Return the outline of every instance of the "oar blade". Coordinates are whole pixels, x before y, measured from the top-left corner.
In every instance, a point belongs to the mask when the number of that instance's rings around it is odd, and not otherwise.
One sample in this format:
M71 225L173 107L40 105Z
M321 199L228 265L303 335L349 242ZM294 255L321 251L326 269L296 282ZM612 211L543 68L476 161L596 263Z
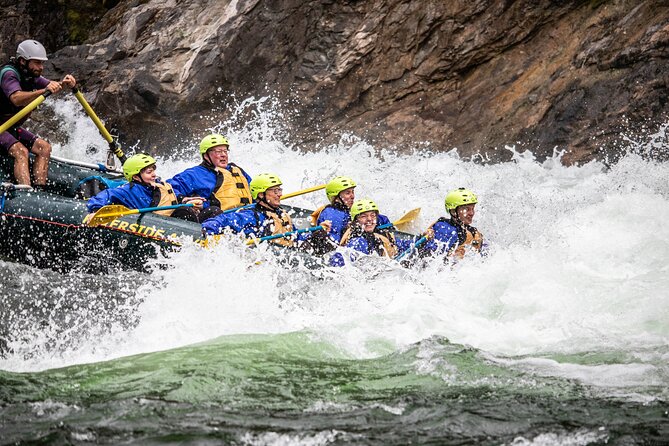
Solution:
M93 227L109 223L120 216L127 215L132 213L136 213L136 210L131 210L124 206L120 205L109 205L101 208L86 222L87 225Z
M401 227L413 222L418 216L420 214L421 208L415 208L407 213L399 219L393 222L394 226L401 230Z

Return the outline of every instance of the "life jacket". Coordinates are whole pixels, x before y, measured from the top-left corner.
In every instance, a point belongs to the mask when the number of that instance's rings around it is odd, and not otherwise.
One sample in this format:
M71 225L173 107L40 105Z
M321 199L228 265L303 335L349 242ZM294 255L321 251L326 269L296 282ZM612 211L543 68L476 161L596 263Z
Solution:
M291 218L286 211L280 208L272 209L271 210L263 206L256 205L253 209L260 226L260 219L259 214L263 214L267 218L272 220L271 224L265 221L260 232L259 237L262 237L293 231L294 227ZM270 242L283 246L290 247L296 245L293 239L289 237L284 237L270 240Z
M212 205L217 206L224 210L230 209L246 205L252 203L252 198L248 182L241 169L233 163L229 163L232 169L215 168L216 176L216 183L209 200Z
M371 245L373 249L378 255L393 258L397 256L398 251L394 235L393 233L387 230L379 230L375 229L371 234L364 231L358 226L354 224L350 224L344 232L341 239L340 245L345 246L351 238L358 237L362 237Z
M178 204L178 199L171 185L165 182L156 182L151 184L153 187L153 195L151 203L151 207L174 205ZM169 210L154 211L154 213L165 216L171 216L175 209L167 209Z
M312 226L316 226L321 213L327 208L330 207L349 213L351 211L341 203L336 200L333 203L320 206L320 207L313 211L310 217Z
M33 91L36 89L35 78L27 76L14 60L10 60L10 62L4 65L0 70L0 81L8 71L12 71L17 75L22 91ZM23 108L15 106L7 96L0 90L0 122L6 122ZM30 115L28 114L13 126L18 127L27 120Z
M468 225L461 225L450 219L442 217L430 226L431 229L437 222L444 222L456 228L458 237L458 244L452 248L448 255L459 259L463 259L468 250L472 250L476 252L480 252L483 245L483 239L482 235L475 227Z

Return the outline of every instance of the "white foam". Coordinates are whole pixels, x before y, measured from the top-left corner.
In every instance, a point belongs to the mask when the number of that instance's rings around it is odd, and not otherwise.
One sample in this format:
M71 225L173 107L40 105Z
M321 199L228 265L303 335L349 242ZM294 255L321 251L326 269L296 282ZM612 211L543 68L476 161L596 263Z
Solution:
M645 358L633 361L659 368L665 382L668 374L661 348L669 341L669 224L669 164L647 161L642 155L628 154L610 169L595 161L582 166L562 166L559 154L538 163L530 152L518 153L512 148L513 162L485 166L461 159L455 152L401 154L348 137L317 152L300 152L280 141L280 113L269 99L243 101L236 111L241 116L245 106L256 110L253 120L241 127L217 122L211 129L227 134L231 142L231 159L253 175L270 171L282 176L285 192L324 183L336 175L349 175L358 182L357 197L372 197L392 220L417 206L423 210L413 230L422 230L444 213L443 198L448 189L465 186L479 194L475 223L491 244L491 255L484 261L472 258L451 268L435 264L424 271L407 271L389 262L377 261L322 273L318 278L307 271L288 271L269 258L255 266L239 244L225 244L209 252L192 245L173 257L169 270L158 270L138 292L144 303L139 310L141 318L136 330L95 342L96 346L66 355L66 363L106 359L132 353L160 350L237 333L277 333L306 330L355 359L383 355L436 335L499 355L539 356L597 351L644 352ZM199 162L196 140L190 146L179 148L173 157L162 158L158 170L164 178ZM616 377L620 385L637 385L644 374L623 365ZM325 203L325 194L319 192L292 199L289 203L312 208ZM86 128L76 138L99 143L83 115L71 112L76 126ZM83 146L73 145L63 155L88 161ZM64 365L63 361L45 357L34 369ZM590 383L598 381L597 374L565 374ZM652 150L659 150L654 138Z

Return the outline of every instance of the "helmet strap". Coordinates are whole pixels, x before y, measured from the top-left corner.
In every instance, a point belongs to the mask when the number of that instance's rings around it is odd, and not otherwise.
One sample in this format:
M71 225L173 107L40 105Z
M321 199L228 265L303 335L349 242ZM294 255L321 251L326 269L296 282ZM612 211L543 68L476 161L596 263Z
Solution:
M342 199L338 195L332 200L332 204L335 208L348 211L351 210L344 203Z
M453 221L461 225L463 224L458 215L458 214L457 210L459 206L454 209L448 211Z
M215 170L215 167L213 163L212 163L207 155L207 153L204 153L202 156L203 161L202 164L206 167L212 170Z
M256 200L258 204L262 205L261 206L274 212L276 212L280 209L277 206L276 208L269 204L265 197L266 197L266 192L259 192L259 193ZM260 195L261 194L264 196L260 197Z

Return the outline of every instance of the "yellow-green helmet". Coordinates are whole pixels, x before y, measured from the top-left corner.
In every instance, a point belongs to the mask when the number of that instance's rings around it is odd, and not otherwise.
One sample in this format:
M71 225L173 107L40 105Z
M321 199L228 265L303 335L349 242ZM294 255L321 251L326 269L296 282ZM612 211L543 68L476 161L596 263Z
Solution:
M256 200L259 193L264 192L268 189L275 186L282 185L282 182L278 176L273 174L265 173L257 176L253 178L250 184L250 188L251 194L253 199Z
M201 140L199 147L200 154L203 156L210 148L222 145L230 146L228 141L227 138L219 134L210 134Z
M130 157L124 162L123 166L123 170L124 176L127 180L127 181L131 182L133 177L141 172L141 170L151 165L156 164L156 160L152 157L146 154L140 153L141 154L136 154Z
M351 207L350 212L351 220L354 221L359 214L369 211L374 211L379 212L379 209L375 202L369 199L363 199L354 202Z
M473 204L477 204L477 196L470 190L464 188L461 188L450 191L446 196L445 201L445 206L447 210L453 210L462 205Z
M351 178L342 176L337 176L327 183L326 190L326 194L331 204L335 198L343 191L350 188L356 187L356 184Z

